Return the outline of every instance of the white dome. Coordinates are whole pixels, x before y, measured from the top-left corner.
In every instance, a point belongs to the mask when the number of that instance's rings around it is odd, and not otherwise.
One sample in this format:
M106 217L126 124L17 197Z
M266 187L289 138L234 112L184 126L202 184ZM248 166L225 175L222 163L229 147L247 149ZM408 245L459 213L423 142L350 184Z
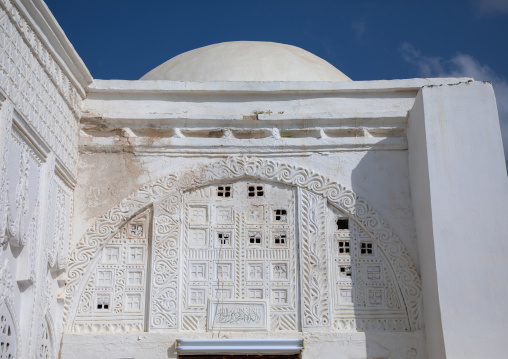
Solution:
M348 77L329 63L307 51L294 46L269 42L240 41L215 44L189 51L172 58L144 75L140 80L164 80L198 82L221 81L351 81Z

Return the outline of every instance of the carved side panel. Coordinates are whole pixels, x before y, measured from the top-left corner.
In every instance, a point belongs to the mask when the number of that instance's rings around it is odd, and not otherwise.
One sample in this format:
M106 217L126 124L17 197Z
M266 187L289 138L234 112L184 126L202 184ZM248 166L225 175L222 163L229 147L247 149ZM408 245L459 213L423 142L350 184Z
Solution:
M302 302L302 328L307 330L323 328L328 328L331 322L329 298L330 296L328 280L328 266L326 232L326 201L323 197L313 194L306 190L298 189L300 204L299 208L300 222L300 257L302 292L301 298Z
M16 109L24 116L37 132L46 142L72 174L76 174L78 127L77 119L80 115L80 105L81 99L76 90L45 47L9 0L0 0L0 86L15 105Z
M36 357L42 359L47 359L54 358L55 354L54 355L54 350L52 334L50 328L46 319L44 319L40 325L41 326L39 334L39 339Z
M39 215L40 203L40 189L42 174L42 159L32 148L28 141L13 127L9 148L9 164L6 175L7 187L6 213L7 233L11 245L16 246L25 246L28 242L30 238L30 232L35 230L36 222Z
M45 248L46 246L48 265L54 270L61 270L66 269L68 253L68 244L71 237L71 217L73 209L73 193L71 188L54 173L50 182L48 210L47 218L46 237Z
M410 330L407 313L403 304L402 296L390 264L380 247L374 241L364 230L343 213L330 206L328 213L327 223L329 236L329 250L331 261L330 273L332 280L332 298L334 318L334 328L339 331L406 331Z
M122 332L143 331L145 320L145 297L148 272L149 244L151 210L146 210L125 224L110 242L104 247L95 267L88 280L87 286L81 296L77 314L72 330L79 333L102 332Z
M179 306L178 289L178 281L179 247L181 212L182 209L180 196L176 192L175 194L154 205L154 230L152 246L152 272L150 302L150 314L149 325L150 329L178 329L178 310Z
M15 328L10 314L7 308L6 304L0 305L0 358L4 359L16 358L16 346Z

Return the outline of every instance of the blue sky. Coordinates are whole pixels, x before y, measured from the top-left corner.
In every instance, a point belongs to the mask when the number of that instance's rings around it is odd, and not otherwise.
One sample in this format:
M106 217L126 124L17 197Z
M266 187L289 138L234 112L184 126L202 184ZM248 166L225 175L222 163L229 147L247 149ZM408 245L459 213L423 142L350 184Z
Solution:
M45 0L48 6L94 77L101 79L138 79L148 71L180 53L218 42L245 40L280 42L300 47L328 61L354 80L396 79L418 77L468 76L492 82L496 93L506 154L508 156L508 0L482 0L328 1L267 0L229 1L109 0L70 1L66 0Z

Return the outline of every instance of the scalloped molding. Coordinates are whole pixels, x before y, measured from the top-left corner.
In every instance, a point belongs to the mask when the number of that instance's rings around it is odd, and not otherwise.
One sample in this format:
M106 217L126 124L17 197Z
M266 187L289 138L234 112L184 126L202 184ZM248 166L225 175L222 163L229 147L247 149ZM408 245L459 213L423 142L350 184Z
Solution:
M385 254L395 272L407 309L411 330L421 329L421 280L407 250L385 220L364 200L332 179L305 168L264 159L235 156L174 175L167 175L145 186L122 201L95 222L87 231L70 254L67 286L64 310L66 331L70 331L72 326L79 299L89 273L101 250L118 231L121 226L135 214L152 203L163 199L176 192L189 190L227 180L238 180L244 178L250 178L275 182L308 190L315 194L323 197L333 206L349 215L362 229L368 233Z

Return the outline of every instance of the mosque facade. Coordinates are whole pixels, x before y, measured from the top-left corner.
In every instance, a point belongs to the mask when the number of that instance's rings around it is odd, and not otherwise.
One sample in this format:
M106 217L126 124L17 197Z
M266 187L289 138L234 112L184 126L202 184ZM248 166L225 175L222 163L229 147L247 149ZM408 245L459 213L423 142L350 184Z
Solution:
M0 358L160 358L259 355L299 358L504 358L508 352L505 274L508 270L508 186L495 96L491 84L464 78L353 81L326 61L302 49L284 44L242 41L210 45L174 57L135 81L93 79L43 0L0 0Z

